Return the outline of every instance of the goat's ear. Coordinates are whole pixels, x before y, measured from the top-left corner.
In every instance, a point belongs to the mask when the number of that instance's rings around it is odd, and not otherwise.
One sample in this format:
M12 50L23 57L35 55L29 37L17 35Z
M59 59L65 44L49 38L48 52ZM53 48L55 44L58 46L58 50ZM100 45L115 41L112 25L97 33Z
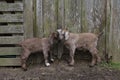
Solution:
M62 30L68 31L68 29L65 25L64 29L63 27Z
M65 28L66 32L68 29L66 26Z
M68 40L69 38L70 33L67 31L65 33L65 40Z
M57 32L55 32L54 35L55 39L57 36Z
M53 32L52 35L52 37L57 37L57 33Z
M66 32L68 32L69 31L67 27L66 26L63 30Z

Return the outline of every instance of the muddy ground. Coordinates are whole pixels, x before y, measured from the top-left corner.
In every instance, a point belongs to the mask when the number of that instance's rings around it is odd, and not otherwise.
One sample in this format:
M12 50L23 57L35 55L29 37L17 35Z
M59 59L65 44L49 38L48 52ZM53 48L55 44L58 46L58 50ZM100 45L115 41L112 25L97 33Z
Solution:
M44 63L33 65L29 65L28 69L27 71L23 71L20 67L1 67L0 70L0 80L120 80L120 71L116 69L112 69L103 67L99 65L96 66L91 68L87 65L90 63L86 60L77 60L74 66L72 67L67 65L69 64L65 61L67 60L61 60L59 61L57 60L53 63L52 63L50 67L46 67L45 68Z

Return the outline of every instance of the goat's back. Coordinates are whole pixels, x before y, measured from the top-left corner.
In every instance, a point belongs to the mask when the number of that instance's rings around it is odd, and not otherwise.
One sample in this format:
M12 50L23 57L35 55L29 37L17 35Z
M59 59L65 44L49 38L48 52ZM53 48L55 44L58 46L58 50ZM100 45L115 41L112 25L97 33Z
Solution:
M32 52L44 50L42 49L46 46L48 46L48 40L47 38L30 38L32 39L27 39L21 42L20 45L24 48L30 50ZM47 45L45 45L46 43Z
M98 39L96 35L92 33L78 33L80 34L74 33L70 33L70 37L68 41L68 43L72 44L70 43L72 43L76 45L76 47L85 47L86 48L91 46L95 46L96 48L97 44L97 41Z

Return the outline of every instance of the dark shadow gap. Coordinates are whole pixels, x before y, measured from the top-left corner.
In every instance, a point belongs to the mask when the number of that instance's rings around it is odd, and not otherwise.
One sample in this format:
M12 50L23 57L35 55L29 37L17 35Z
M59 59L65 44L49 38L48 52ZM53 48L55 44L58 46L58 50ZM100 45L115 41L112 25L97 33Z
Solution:
M14 34L0 34L0 37L8 36L12 36Z
M8 25L8 23L0 23L0 26L4 26Z
M0 33L0 37L4 37L17 36L23 36L23 33Z
M16 58L16 55L1 55L0 58Z
M14 0L6 0L7 3L14 3L16 1Z
M11 14L15 14L15 11L11 11Z
M0 15L4 13L0 11Z
M0 47L17 47L19 45L11 44L0 44Z

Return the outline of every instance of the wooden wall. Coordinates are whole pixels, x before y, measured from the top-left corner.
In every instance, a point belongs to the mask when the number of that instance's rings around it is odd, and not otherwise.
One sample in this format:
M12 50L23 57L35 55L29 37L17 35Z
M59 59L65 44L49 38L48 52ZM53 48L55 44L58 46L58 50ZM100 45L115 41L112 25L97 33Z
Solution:
M34 37L33 36L33 17L32 19L33 14L32 13L32 9L33 5L32 0L0 0L0 66L19 66L20 64L20 54L22 51L21 52L21 47L17 46L17 44L21 41L22 41L26 38Z
M21 48L15 45L17 44L21 41L28 38L37 37L47 37L50 33L55 31L58 28L67 28L72 32L78 33L83 32L91 32L97 34L101 32L103 32L102 36L100 36L98 44L99 53L102 57L103 59L107 59L112 58L113 63L114 62L119 62L120 60L120 45L120 22L119 24L120 18L120 1L118 0L67 0L0 0L0 57L3 56L0 59L0 66L7 66L20 65L20 63L19 56L21 52ZM59 53L59 47L56 52ZM4 55L10 56L10 57L4 57L6 56ZM12 58L11 56L15 56L13 57Z
M57 6L56 8L57 4L57 0L37 0L35 1L34 2L34 11L35 9L34 16L35 22L34 22L36 27L34 27L34 32L35 34L34 35L38 37L44 37L50 35L48 34L56 30L57 26Z
M108 6L107 4L108 7L107 16L108 14L107 21L108 19L107 23L108 21L107 32L106 30L107 35L106 33L107 39L106 37L107 41L107 51L110 57L111 56L112 57L112 61L118 63L119 63L120 59L120 21L119 23L120 19L120 7L119 3L120 5L120 0L113 0L115 1L111 0L108 0Z
M118 0L79 0L36 0L35 5L36 3L35 7L36 29L35 28L36 33L35 35L40 37L48 35L51 31L53 31L57 28L64 28L66 27L72 32L78 33L83 32L91 32L97 34L98 34L101 32L103 32L102 36L99 39L98 45L99 53L102 57L102 58L107 60L112 57L112 61L115 62L119 62L120 60L119 55L120 57L120 52L119 48L120 42L120 37L119 16L119 5L120 1Z

